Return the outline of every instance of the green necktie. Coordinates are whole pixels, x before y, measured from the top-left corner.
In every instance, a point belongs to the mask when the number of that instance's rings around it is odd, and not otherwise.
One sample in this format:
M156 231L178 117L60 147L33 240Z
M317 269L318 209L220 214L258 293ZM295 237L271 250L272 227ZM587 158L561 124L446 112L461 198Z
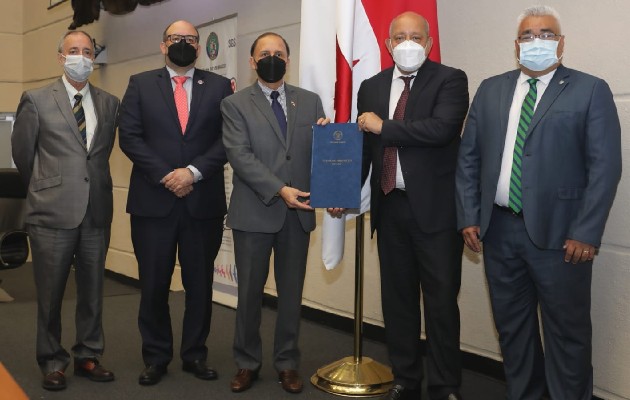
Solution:
M529 126L533 117L537 96L537 91L536 84L539 80L532 78L527 80L530 86L522 105L520 115L513 155L513 161L511 173L509 196L509 207L516 213L522 212L522 188L521 183L522 173L521 169L523 152L526 137Z

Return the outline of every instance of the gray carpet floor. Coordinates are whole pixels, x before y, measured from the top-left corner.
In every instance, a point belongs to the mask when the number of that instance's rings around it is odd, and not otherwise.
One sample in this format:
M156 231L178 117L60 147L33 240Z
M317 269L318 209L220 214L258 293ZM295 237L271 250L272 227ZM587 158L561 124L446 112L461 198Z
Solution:
M176 355L164 379L156 386L144 387L137 384L137 378L143 367L140 349L141 341L137 326L137 313L140 297L138 289L106 277L104 289L104 324L106 347L102 363L116 373L116 381L109 383L97 383L72 375L72 365L67 374L68 389L60 392L50 392L41 388L41 376L35 360L35 347L36 299L31 266L29 264L14 270L0 271L1 287L16 299L11 303L0 303L0 360L31 399L152 400L181 399L232 399L236 400L307 399L320 400L340 398L313 387L308 381L318 368L336 360L352 355L353 335L308 321L303 321L301 328L302 365L300 371L305 380L305 388L302 394L294 395L284 392L278 384L271 362L271 351L276 311L264 308L263 312L262 333L265 359L260 378L249 391L237 394L230 392L229 381L236 371L231 351L235 314L233 309L215 304L210 335L207 343L209 348L208 364L219 371L218 381L201 381L182 371L177 354L179 347L177 340L180 336L184 296L182 292L171 293L170 300ZM468 400L487 400L504 399L505 393L504 383L474 372L465 370L461 394ZM74 332L75 285L72 273L66 289L63 311L63 345L69 350L73 344ZM383 363L387 362L386 348L382 343L363 340L363 354Z

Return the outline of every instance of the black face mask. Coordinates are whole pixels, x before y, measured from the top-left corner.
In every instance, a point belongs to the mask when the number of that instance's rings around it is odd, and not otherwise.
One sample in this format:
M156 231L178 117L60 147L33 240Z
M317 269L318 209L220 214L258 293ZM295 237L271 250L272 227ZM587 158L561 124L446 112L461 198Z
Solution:
M191 44L187 44L185 40L181 40L179 43L175 43L171 44L168 48L168 56L171 61L177 66L184 67L192 64L196 60L197 56L197 51Z
M257 69L256 71L259 77L264 81L270 83L275 83L281 80L285 74L286 70L286 62L282 59L278 57L271 55L260 59L257 63Z

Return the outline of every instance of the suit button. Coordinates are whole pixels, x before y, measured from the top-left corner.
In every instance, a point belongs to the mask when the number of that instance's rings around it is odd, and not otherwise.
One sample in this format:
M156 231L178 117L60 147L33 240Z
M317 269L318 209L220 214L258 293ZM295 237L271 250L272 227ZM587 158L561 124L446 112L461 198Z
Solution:
M291 160L291 156L289 154L287 157L286 155L286 160L290 161Z
M91 157L89 154L87 157L87 160L90 160L91 158Z
M89 182L89 178L87 177L85 177L84 180L85 182Z

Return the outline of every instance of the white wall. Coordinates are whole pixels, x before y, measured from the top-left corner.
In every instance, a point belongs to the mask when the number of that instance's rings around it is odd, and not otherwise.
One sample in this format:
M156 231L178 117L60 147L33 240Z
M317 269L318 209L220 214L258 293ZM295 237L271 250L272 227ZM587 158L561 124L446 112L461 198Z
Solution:
M171 20L185 18L197 25L238 12L239 83L241 87L254 79L247 62L250 43L260 33L270 30L283 34L292 48L289 83L298 83L300 1L268 0L257 2L249 0L167 0L162 3L148 7L139 6L134 13L124 16L111 16L103 12L100 22L88 26L87 30L108 47L109 64L94 73L93 82L121 98L126 88L129 75L164 65L158 49L162 31ZM594 366L596 393L606 399L630 399L630 233L627 228L630 221L630 188L628 173L624 173L599 255L596 259L593 280ZM613 90L622 122L624 164L630 159L630 80L625 72L630 62L630 50L624 28L630 9L630 2L617 0L549 0L548 4L557 8L561 15L566 42L565 65L606 78ZM478 0L474 1L438 0L439 25L443 63L463 69L468 74L471 98L482 79L515 68L513 40L516 32L516 17L530 1ZM22 27L5 28L3 33L24 32L23 78L25 88L40 86L60 75L60 70L55 60L55 45L72 18L68 3L47 12L48 0L25 0L24 5L24 22ZM348 223L345 260L335 271L326 272L320 262L321 228L312 234L304 297L304 305L352 317L354 280L354 226ZM462 349L494 359L501 359L490 309L482 262L477 255L465 253L460 301L462 324ZM107 268L137 278L137 270L129 236L129 219L125 209L130 163L117 148L111 158L115 189L115 214ZM364 307L365 321L382 326L378 269L375 245L366 232ZM17 92L0 95L0 104L17 103ZM182 288L176 272L173 288ZM267 292L274 293L274 285L270 279ZM23 42L17 41L17 48L21 50Z

